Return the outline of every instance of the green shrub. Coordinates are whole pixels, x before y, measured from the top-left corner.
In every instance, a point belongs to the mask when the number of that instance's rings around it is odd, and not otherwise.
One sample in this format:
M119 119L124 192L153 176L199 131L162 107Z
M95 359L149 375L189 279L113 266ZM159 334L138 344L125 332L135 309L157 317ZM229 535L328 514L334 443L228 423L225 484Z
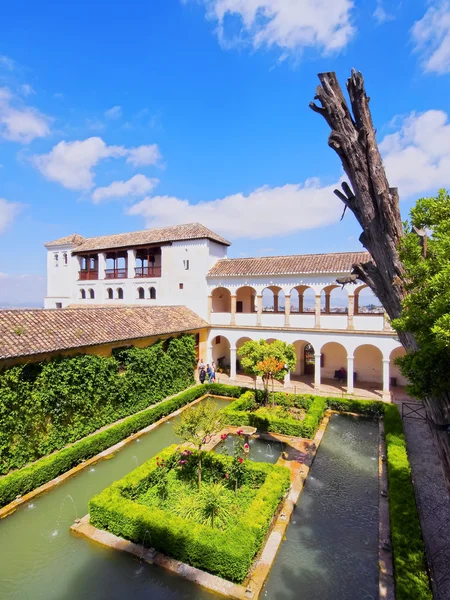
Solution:
M375 400L345 399L344 399L330 397L326 398L327 407L333 410L356 413L362 415L367 415L378 416L383 414L385 404L381 401Z
M397 406L390 404L384 404L384 422L387 452L387 464L389 487L389 504L391 535L394 563L394 570L397 600L432 600L432 595L427 570L425 552L417 510L411 476L411 471L407 454L402 422Z
M85 460L94 456L132 434L137 432L203 395L205 391L204 386L196 386L154 407L127 418L106 430L79 441L49 456L43 458L28 466L0 478L0 507L5 505L14 500L16 496L24 494L49 481Z
M288 469L264 463L245 462L248 473L257 474L261 482L253 500L238 522L222 530L181 518L169 511L140 504L135 499L150 485L152 473L157 469L156 458L153 458L90 500L89 504L90 520L93 525L140 544L147 543L167 555L232 581L241 582L245 579L254 557L258 551L266 534L275 511L290 485L290 474ZM210 452L205 455L206 465L222 468L231 461L230 457ZM160 461L163 457L168 462L176 450L176 446L172 446L157 454Z
M105 425L135 413L163 399L184 389L194 383L195 351L195 341L193 335L184 335L170 340L161 340L146 348L121 348L110 358L93 355L79 355L71 357L57 357L49 361L16 366L0 372L0 474L22 466L80 439ZM118 373L124 366L125 373Z
M326 399L318 396L298 396L282 394L277 395L281 405L286 406L294 405L298 408L308 408L303 422L290 417L279 417L273 414L268 408L262 407L252 412L254 391L247 391L229 406L222 409L228 425L241 426L249 425L255 427L260 431L264 431L296 437L313 438L326 408ZM289 398L294 398L290 404Z

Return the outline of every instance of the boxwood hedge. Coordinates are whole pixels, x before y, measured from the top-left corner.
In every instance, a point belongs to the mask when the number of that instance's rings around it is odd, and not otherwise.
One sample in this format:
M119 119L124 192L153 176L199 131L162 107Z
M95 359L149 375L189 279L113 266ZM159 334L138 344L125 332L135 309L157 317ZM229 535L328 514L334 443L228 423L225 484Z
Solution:
M85 460L90 458L110 447L127 437L150 425L203 395L207 393L229 396L239 395L242 388L231 386L222 386L218 384L196 386L176 396L157 405L125 419L103 431L94 434L77 442L72 445L39 460L34 463L0 478L0 507L4 506L13 500L18 496L26 493L49 481Z
M156 456L120 480L114 483L89 501L90 521L93 525L139 544L147 543L159 551L176 559L234 582L241 582L245 579L254 557L260 548L277 507L290 486L290 473L287 468L263 463L246 462L247 470L263 480L251 504L238 523L224 530L209 527L177 516L167 511L138 503L135 499L151 482L152 475L156 469ZM220 471L232 458L211 452L207 456L207 462ZM159 459L164 458L169 464L176 450L175 444L159 453Z
M254 391L247 391L229 406L223 409L228 424L238 426L251 425L261 431L266 431L296 437L313 438L326 408L326 399L322 397L300 396L285 394L276 394L275 403L285 406L290 400L296 407L307 408L305 418L301 421L289 417L283 418L275 416L263 407L255 411L250 410L254 405Z

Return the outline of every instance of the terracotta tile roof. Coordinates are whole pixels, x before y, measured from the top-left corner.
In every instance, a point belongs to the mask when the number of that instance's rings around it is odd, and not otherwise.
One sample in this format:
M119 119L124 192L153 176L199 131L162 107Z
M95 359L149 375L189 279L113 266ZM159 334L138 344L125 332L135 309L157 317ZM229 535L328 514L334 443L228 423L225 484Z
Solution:
M347 252L346 253L314 254L250 258L221 259L217 261L208 274L209 277L248 276L269 275L286 275L322 273L349 273L356 262L365 262L371 258L368 252Z
M51 242L45 244L45 247L50 247L55 246L72 244L77 246L81 244L85 239L80 235L75 233L71 235L60 238Z
M180 332L206 327L209 325L191 310L182 306L169 306L139 307L126 305L120 307L48 309L12 310L0 310L0 359L27 356L107 343Z
M194 223L140 231L134 232L87 238L83 238L79 235L80 240L76 248L76 252L95 251L117 248L124 248L149 244L155 244L168 242L201 239L209 239L227 246L232 245L228 241L199 223ZM70 236L45 244L46 248L68 242L62 241L75 237L76 233L74 236Z

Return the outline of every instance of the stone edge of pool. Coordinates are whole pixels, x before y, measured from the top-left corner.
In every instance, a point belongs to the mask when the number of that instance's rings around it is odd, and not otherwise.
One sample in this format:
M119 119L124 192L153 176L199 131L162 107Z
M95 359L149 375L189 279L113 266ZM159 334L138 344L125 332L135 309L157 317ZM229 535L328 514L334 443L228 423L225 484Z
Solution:
M260 434L259 437L275 439L288 445L298 452L303 452L305 458L303 463L293 460L285 460L281 455L276 464L287 466L291 473L291 486L281 506L278 510L264 542L251 568L245 585L239 585L169 557L163 554L134 543L92 526L89 521L89 514L71 525L71 531L92 541L115 550L123 551L149 563L161 566L209 590L226 597L239 600L248 599L257 600L274 562L279 548L284 537L292 515L325 432L332 411L326 411L313 440L309 440L276 434ZM222 440L218 433L204 449L211 450ZM240 428L227 426L222 432L233 434Z
M14 500L0 509L0 519L6 517L12 513L18 508L32 499L50 490L69 478L75 475L79 472L103 459L110 457L126 445L138 438L144 435L180 414L185 410L206 399L211 397L220 399L224 399L229 401L234 399L227 396L223 396L210 394L206 394L196 399L154 423L140 430L94 456L84 461L53 479L22 496Z

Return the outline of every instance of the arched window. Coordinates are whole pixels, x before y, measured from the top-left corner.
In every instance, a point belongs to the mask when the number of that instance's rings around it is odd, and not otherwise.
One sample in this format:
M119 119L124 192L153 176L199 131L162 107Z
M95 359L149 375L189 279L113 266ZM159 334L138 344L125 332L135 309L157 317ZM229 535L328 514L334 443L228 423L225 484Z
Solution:
M110 288L108 288L107 291L107 295L108 299L113 299L113 290Z
M80 295L81 299L86 299L86 293L85 289L80 289Z
M54 262L54 266L57 267L59 266L59 255L56 253L55 252L53 256Z
M138 291L138 298L140 299L144 299L145 297L145 293L144 288L140 287L139 287L137 291Z
M68 256L66 252L64 252L63 255L63 262L64 266L67 266L68 262Z
M93 289L92 288L88 290L89 297L90 299L94 299L95 297L95 293Z
M154 287L150 287L152 288L149 288L150 299L156 299L156 289Z
M119 299L123 299L124 297L123 289L121 288L117 288L117 298Z

